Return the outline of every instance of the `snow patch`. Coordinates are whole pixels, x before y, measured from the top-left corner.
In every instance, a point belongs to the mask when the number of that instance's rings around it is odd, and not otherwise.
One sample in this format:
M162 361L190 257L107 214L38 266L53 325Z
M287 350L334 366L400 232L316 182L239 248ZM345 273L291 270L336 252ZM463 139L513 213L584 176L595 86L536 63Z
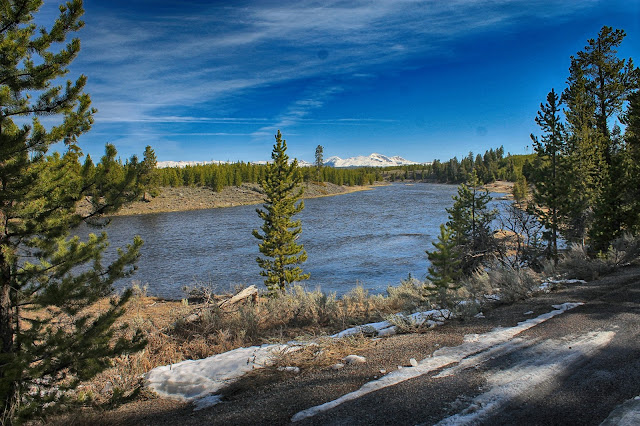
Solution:
M219 395L210 395L205 397L198 399L194 401L194 411L197 411L214 406L222 402L222 397Z
M188 360L175 364L154 368L145 375L145 385L160 396L186 401L192 401L209 396L245 374L255 369L264 367L270 364L272 358L277 354L290 349L288 345L264 345L237 349L200 360Z
M611 330L606 332L591 332L580 336L558 340L538 342L518 339L504 343L493 349L494 354L484 353L474 356L447 372L443 371L437 377L455 374L456 371L476 365L493 357L496 351L503 351L510 352L516 349L524 349L526 356L519 362L510 368L496 371L489 373L487 380L490 390L476 397L467 408L457 414L442 420L436 425L445 426L455 426L481 423L493 414L499 413L508 402L520 396L543 382L553 380L567 370L568 366L609 344L615 335Z
M616 407L602 423L600 426L635 426L640 424L640 395L626 401L622 404Z
M358 355L349 355L342 359L347 364L353 364L366 363L366 358Z
M347 329L331 336L333 338L340 338L354 335L362 333L365 334L373 334L379 336L386 336L396 334L397 328L389 321L382 321L358 326ZM416 325L425 325L434 326L443 324L445 320L452 317L452 313L446 309L436 309L424 312L418 312L410 315L396 314L397 317Z
M516 335L568 310L583 304L581 303L566 303L554 306L555 310L519 323L515 327L503 328L498 328L490 332L479 335L477 334L465 336L464 343L456 347L444 347L434 352L432 357L424 358L415 368L400 368L379 379L365 384L359 389L332 401L300 411L291 418L293 422L299 421L336 407L345 402L353 400L370 393L428 373L454 363L459 363L468 356L481 352L512 339Z

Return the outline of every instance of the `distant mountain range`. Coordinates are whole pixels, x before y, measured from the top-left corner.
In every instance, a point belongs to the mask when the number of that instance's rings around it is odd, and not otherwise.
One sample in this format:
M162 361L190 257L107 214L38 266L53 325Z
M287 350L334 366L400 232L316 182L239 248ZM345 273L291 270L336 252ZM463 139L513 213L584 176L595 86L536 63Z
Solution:
M329 157L324 161L324 165L329 167L344 168L369 167L383 167L419 164L419 163L404 159L403 157L397 156L390 157L377 153L373 153L368 156L359 156L343 159L336 156ZM178 167L182 167L198 165L213 164L222 164L227 162L221 161L161 161L157 163L157 168ZM315 164L302 160L298 160L298 164L302 167L310 167ZM254 164L266 164L266 161L259 161Z

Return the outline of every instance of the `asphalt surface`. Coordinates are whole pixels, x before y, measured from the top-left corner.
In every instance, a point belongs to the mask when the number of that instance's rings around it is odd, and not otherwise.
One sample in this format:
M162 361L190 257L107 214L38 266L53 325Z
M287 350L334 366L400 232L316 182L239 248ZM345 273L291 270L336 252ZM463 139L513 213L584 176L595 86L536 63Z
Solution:
M640 395L640 267L628 267L602 279L585 284L571 285L557 291L515 304L499 306L485 313L485 318L476 318L466 321L452 321L425 334L396 336L375 341L359 355L367 356L367 363L334 371L328 368L303 370L299 375L291 376L274 374L260 375L242 380L226 394L224 403L195 413L189 404L163 404L161 400L123 408L112 414L109 424L288 424L297 413L342 397L402 366L409 369L408 359L424 360L419 365L430 362L448 347L463 354L457 360L421 375L366 394L298 421L296 425L424 425L441 424L508 425L600 425L616 408ZM582 303L511 336L493 341L489 338L499 326L503 330L555 311L553 306L569 302ZM474 338L464 337L476 334L476 341L487 343L479 349L459 352Z
M476 354L449 374L428 374L369 394L307 419L297 424L363 425L368 424L421 424L544 425L561 424L598 425L620 404L640 394L640 280L629 270L595 283L573 287L554 296L562 300L585 303L523 332L500 347L492 346L488 355Z

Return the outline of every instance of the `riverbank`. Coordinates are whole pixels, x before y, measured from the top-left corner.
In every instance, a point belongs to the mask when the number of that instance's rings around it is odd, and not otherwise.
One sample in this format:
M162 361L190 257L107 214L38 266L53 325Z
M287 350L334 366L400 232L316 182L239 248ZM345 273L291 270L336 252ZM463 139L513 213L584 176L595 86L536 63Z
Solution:
M259 204L264 202L264 196L259 185L245 183L238 187L233 186L224 188L221 192L215 192L209 188L199 187L160 187L160 194L148 201L138 201L124 207L113 216L124 216L194 210L230 207ZM379 186L387 185L383 182L368 186L355 186L337 185L330 183L314 183L308 182L304 184L305 190L303 198L307 199L341 195L354 192L374 189ZM505 198L509 198L512 191L513 182L497 181L484 186L489 192L505 194Z
M226 187L220 192L215 192L209 188L197 187L160 187L160 194L149 201L138 201L124 207L114 215L123 216L158 213L229 207L258 204L264 202L264 196L259 185L246 183L238 187ZM377 186L342 186L329 183L304 183L305 190L304 198L315 198L339 195L353 192L373 189Z

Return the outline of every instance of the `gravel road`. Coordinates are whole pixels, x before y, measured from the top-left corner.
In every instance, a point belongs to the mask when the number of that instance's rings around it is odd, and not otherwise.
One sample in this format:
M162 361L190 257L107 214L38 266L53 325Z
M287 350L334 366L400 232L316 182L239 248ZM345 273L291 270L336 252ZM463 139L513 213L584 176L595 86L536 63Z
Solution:
M237 384L221 404L198 412L187 404L158 399L133 403L104 414L100 420L103 424L177 424L184 425L217 424L288 424L297 413L337 399L385 376L386 381L400 365L405 372L423 368L424 373L316 413L295 423L300 425L455 424L494 425L503 424L534 425L562 424L599 425L618 406L640 394L640 267L627 267L605 278L585 284L571 285L561 290L511 305L499 306L486 312L484 317L463 321L455 320L424 334L394 336L377 340L357 354L368 358L365 364L351 365L337 371L329 369L307 369L296 375L270 374L247 378ZM442 367L429 370L428 365L437 365L436 360L454 354L459 357ZM566 302L581 303L563 312L548 316ZM411 357L419 361L418 367L409 367Z

